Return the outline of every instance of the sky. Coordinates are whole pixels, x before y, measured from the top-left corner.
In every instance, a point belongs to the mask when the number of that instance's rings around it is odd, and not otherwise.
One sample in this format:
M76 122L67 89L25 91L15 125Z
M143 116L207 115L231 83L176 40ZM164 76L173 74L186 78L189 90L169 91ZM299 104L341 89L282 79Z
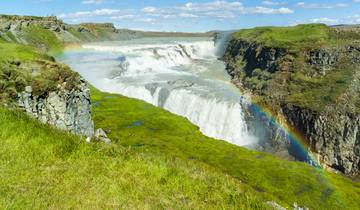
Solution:
M113 22L117 28L125 28L141 30L165 31L203 32L213 30L233 30L243 28L249 28L257 26L283 26L294 25L304 23L324 23L329 25L344 24L360 24L360 0L270 0L153 0L38 0L0 0L0 14L34 15L39 16L55 15L62 19L67 23L74 24L82 22Z

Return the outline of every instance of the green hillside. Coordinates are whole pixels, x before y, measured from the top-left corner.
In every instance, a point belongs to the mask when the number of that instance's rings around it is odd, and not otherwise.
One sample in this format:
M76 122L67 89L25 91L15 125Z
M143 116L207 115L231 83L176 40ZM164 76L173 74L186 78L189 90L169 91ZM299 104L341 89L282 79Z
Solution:
M202 135L198 128L185 119L141 101L114 94L104 93L92 88L93 119L96 127L108 131L113 144L92 143L87 145L84 139L42 124L20 112L9 108L2 104L0 115L0 209L182 209L272 209L266 202L273 201L289 209L294 203L314 209L360 209L360 184L342 176L329 173L300 162L285 161L268 154L253 151ZM62 77L62 72L67 73L69 69L53 62L52 58L41 53L45 45L47 51L61 47L51 34L40 31L28 39L36 49L14 43L0 43L1 68L1 78L7 82L0 85L4 90L15 89L14 93L2 97L12 97L24 87L18 87L16 78L24 72L17 68L13 71L8 70L9 65L18 66L18 62L33 63L46 62L40 74L28 74L21 84L37 81L46 88L51 88L54 83L45 83ZM72 78L71 74L65 78Z
M338 175L332 175L302 163L285 161L266 154L254 152L203 136L198 129L185 119L141 101L117 95L108 94L92 89L94 104L94 118L96 126L109 130L114 144L108 145L100 143L86 144L84 139L72 135L38 123L21 113L4 109L0 110L1 145L0 150L0 196L0 208L22 209L29 208L117 208L155 209L153 208L192 209L261 209L268 208L266 201L275 201L284 206L290 206L294 203L316 209L359 209L358 202L360 191L360 185Z

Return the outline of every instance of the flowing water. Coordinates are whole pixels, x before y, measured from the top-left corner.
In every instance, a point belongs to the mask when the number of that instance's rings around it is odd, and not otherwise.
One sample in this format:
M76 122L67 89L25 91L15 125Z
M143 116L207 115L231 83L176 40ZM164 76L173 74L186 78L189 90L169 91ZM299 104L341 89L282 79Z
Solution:
M242 96L239 91L230 83L230 79L225 70L224 63L218 60L219 50L212 39L202 38L147 38L116 42L107 42L87 44L83 45L81 50L66 50L58 59L67 64L77 71L94 86L103 91L121 94L130 97L141 99L156 106L161 107L171 112L185 117L198 126L205 135L224 140L240 146L252 146L257 144L259 139L250 132L240 103Z

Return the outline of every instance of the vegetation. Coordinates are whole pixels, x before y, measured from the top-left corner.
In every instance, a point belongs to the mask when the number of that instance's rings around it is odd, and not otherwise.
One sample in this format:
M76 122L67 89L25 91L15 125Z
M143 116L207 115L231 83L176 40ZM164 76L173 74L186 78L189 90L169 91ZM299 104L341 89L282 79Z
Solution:
M64 45L56 36L53 32L45 29L39 26L31 26L27 28L26 28L24 32L24 36L26 40L30 45L35 47L35 48L43 50L43 52L48 52L46 53L52 54L56 53L63 49L63 45Z
M250 90L260 97L258 99L266 101L276 100L278 102L289 103L301 107L317 111L322 111L328 106L336 105L341 97L348 91L358 73L358 65L350 57L356 55L344 55L340 53L346 53L339 50L348 46L357 46L356 42L360 37L359 31L349 30L340 30L321 24L308 24L289 27L262 27L241 30L234 34L233 44L240 40L256 43L259 45L255 53L259 54L263 47L279 49L283 49L285 54L274 60L276 71L263 68L249 69L245 58L236 60L236 55L227 55L226 61L234 68L234 73L241 82L244 87ZM328 65L318 66L309 64L308 59L309 51L315 51L321 48L325 48L331 53L332 59L337 60L336 65ZM354 104L346 107L347 111L359 111ZM360 101L360 97L354 96L354 101ZM259 57L259 62L264 62L265 57L262 61ZM325 63L327 58L323 58Z
M270 155L251 151L217 140L205 137L199 132L198 128L183 118L141 101L113 94L106 94L92 88L95 124L109 131L113 141L111 145L96 143L86 144L84 139L39 123L20 112L0 109L0 139L2 147L0 147L0 208L10 209L75 208L117 208L156 209L160 208L183 209L271 209L265 202L273 200L288 208L296 201L299 205L317 209L359 209L360 185L338 175L330 174L302 163L281 160Z
M238 39L242 39L250 41L254 41L271 47L284 48L289 49L295 52L299 50L319 48L319 47L336 45L349 43L349 40L355 40L360 38L360 34L354 34L351 36L345 36L334 29L327 26L323 24L304 24L291 27L259 27L252 29L245 29L241 30L234 34L234 38Z
M219 209L223 208L246 209L267 209L251 189L242 186L240 181L222 173L217 169L193 160L186 160L147 153L141 153L129 147L123 147L116 144L109 145L97 144L86 144L84 140L76 136L57 130L27 117L22 113L0 109L0 140L1 144L0 151L0 209L138 209Z
M349 86L353 80L355 72L356 67L352 67L344 66L344 69L340 70L335 70L331 72L324 76L320 76L312 77L306 76L306 73L300 71L292 75L288 87L289 91L289 95L285 98L288 103L296 104L302 107L310 107L314 110L324 110L325 107L330 104L336 104L337 99L348 90Z
M0 62L9 61L9 60L28 61L38 59L50 59L50 57L41 53L37 51L32 47L14 43L7 43L5 42L1 43L0 41Z
M172 114L141 101L113 94L108 94L92 89L92 95L94 106L94 118L96 126L112 131L109 136L117 143L145 154L180 158L186 160L205 163L241 181L243 185L255 190L263 201L274 200L286 206L290 206L295 202L314 209L335 209L342 208L346 209L359 208L356 198L351 196L359 194L360 185L337 175L332 175L303 163L286 161L276 158L271 155L252 151L203 136L196 127L183 118Z
M0 102L7 103L16 99L18 93L24 90L27 85L32 86L34 95L42 95L57 89L58 84L65 84L64 88L70 90L75 87L79 79L79 75L71 70L69 67L53 62L53 58L39 52L32 47L13 43L0 43Z
M93 114L95 125L108 131L113 142L110 146L99 143L86 144L84 139L42 124L17 111L0 108L0 209L77 209L81 208L166 209L268 209L267 201L274 201L288 208L294 203L314 209L359 209L360 184L338 175L331 174L303 163L285 161L268 154L252 151L218 140L203 136L198 128L185 119L141 101L114 94L107 94L92 88ZM48 92L58 84L76 84L77 74L70 71L68 67L54 63L50 57L41 53L43 49L54 51L61 49L62 45L53 33L37 27L27 29L27 38L34 48L13 43L0 43L0 91L10 97L27 84L31 84L36 94ZM253 76L258 79L270 79L271 75L256 70Z

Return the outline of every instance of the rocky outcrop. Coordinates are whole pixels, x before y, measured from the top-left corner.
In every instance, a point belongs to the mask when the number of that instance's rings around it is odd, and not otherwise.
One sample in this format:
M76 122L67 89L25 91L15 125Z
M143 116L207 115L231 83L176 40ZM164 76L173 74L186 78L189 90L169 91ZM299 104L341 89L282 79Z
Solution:
M108 137L106 133L103 129L100 128L95 131L95 135L94 136L95 140L101 141L107 144L110 144L111 142L111 141Z
M330 168L351 176L360 174L360 116L359 111L360 85L360 70L355 70L360 62L360 50L359 43L355 42L347 46L310 49L294 53L291 49L268 47L255 42L250 42L240 39L232 39L228 46L224 58L228 73L232 76L233 82L243 90L250 93L271 108L280 123L288 125L303 134L307 142L308 150L313 152L325 168ZM311 79L316 76L318 82L332 71L347 68L354 69L350 80L345 80L345 72L344 78L333 80L339 83L349 83L345 86L341 86L343 92L337 96L336 100L323 108L317 109L287 100L293 80L290 78L297 72L306 69L306 73L303 77ZM291 144L287 136L279 135L280 131L271 123L267 123L269 134L274 148L278 147L278 151L287 146L291 154ZM305 82L304 87L299 88L304 90L309 88ZM250 110L249 114L255 115L257 113ZM311 100L305 96L302 100ZM339 91L335 89L330 91ZM264 118L259 120L263 122Z
M253 42L249 42L242 40L238 40L234 39L230 41L230 42L226 51L225 58L227 62L227 68L230 74L235 78L235 69L230 63L230 62L234 63L241 62L243 63L243 69L247 75L252 75L252 71L258 68L261 69L265 69L270 72L274 72L279 70L280 61L285 57L286 53L286 49L279 48L267 47L257 43Z
M91 106L90 91L85 81L83 81L79 84L73 90L66 90L63 85L59 86L59 90L50 92L44 95L38 96L33 95L31 86L26 87L26 90L18 95L18 105L22 108L30 115L40 120L41 122L53 125L61 129L71 131L76 134L82 135L88 137L92 137L94 134L94 125L91 116Z
M31 26L39 26L45 29L47 29L55 32L59 32L66 29L66 24L65 24L54 16L44 17L43 18L30 16L11 16L3 15L1 16L0 17L0 31L20 31L25 29Z
M336 48L327 48L312 50L306 52L306 58L308 65L313 68L317 69L319 74L324 75L329 71L337 67L340 61L347 59L346 60L347 62L355 64L359 64L360 62L359 58L360 56L360 48L359 43L353 43L352 45L344 47Z
M325 167L329 167L337 170L349 175L354 175L359 174L360 170L360 115L352 113L345 113L341 111L334 110L322 112L321 113L291 105L284 105L281 110L291 126L295 127L303 134L308 141L309 145L315 154L319 155L320 161Z

